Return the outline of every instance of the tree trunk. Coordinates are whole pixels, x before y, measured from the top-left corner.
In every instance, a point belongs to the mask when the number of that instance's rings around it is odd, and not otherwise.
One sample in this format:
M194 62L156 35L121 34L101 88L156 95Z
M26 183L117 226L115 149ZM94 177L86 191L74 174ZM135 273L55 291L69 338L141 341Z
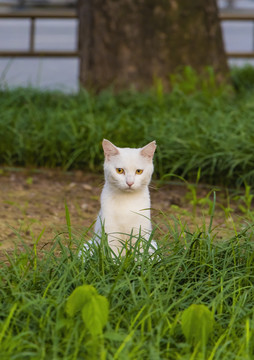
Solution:
M228 72L227 62L224 50L216 0L79 0L80 38L79 46L81 55L80 74L81 85L89 89L99 90L111 86L115 89L124 89L132 87L141 90L151 87L155 78L161 78L165 88L169 88L169 76L183 66L189 65L200 73L207 65L214 68L218 80L225 79Z

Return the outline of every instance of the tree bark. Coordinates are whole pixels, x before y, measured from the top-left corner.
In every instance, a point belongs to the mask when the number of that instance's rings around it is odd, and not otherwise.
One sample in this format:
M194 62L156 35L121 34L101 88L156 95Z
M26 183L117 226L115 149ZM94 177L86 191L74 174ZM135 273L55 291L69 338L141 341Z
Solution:
M161 78L165 88L169 88L169 75L176 72L182 67L188 65L201 74L205 66L212 66L219 81L224 79L228 72L227 60L224 50L221 30L216 0L79 0L79 16L80 22L79 37L80 41L79 46L81 56L80 73L80 82L85 88L99 90L112 86L116 89L124 89L132 87L141 90L151 87L155 78Z

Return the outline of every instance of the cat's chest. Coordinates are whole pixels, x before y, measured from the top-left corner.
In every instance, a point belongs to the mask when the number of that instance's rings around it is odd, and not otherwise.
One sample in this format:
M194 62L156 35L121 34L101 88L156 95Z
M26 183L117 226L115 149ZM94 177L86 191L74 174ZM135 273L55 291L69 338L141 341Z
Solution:
M150 231L151 227L150 216L150 197L148 191L130 194L110 192L105 189L102 193L101 200L101 210L100 215L101 219L105 226L105 230L108 234L112 233L116 233L129 234L133 231L138 234L140 228L146 231Z
M109 216L113 218L119 222L125 222L127 218L136 218L138 214L144 213L144 209L150 209L150 197L148 192L141 193L135 194L111 194L106 192L102 194L101 203L101 209L104 216Z

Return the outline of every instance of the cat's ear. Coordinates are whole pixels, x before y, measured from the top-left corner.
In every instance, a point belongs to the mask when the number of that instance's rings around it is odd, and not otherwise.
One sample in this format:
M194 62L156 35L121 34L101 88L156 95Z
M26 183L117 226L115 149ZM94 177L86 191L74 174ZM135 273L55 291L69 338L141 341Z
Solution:
M152 141L141 149L141 155L148 158L152 160L154 153L156 149L156 141Z
M104 139L102 143L103 151L104 149L104 154L106 159L109 160L110 157L113 156L118 155L119 153L119 151L117 147L109 141L105 139Z

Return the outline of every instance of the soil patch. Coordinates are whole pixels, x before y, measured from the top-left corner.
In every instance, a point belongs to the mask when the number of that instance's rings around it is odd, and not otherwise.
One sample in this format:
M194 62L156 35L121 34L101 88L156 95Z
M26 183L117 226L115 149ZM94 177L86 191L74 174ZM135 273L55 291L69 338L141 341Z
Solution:
M23 169L9 170L3 169L0 174L0 234L1 252L8 251L17 246L21 246L22 241L32 246L44 230L40 240L40 245L50 244L57 234L67 232L65 203L67 204L71 220L72 230L82 238L83 234L87 232L87 228L92 226L100 207L100 195L104 181L102 176L80 171L67 173L55 170L39 170ZM152 213L153 221L160 225L161 232L173 224L178 218L179 224L187 224L190 230L197 226L203 226L210 221L209 208L212 202L211 197L207 197L210 188L199 187L197 193L198 199L205 199L196 206L193 202L193 197L187 187L180 184L165 184L161 186L156 183L152 183L151 187ZM221 207L217 205L216 215L213 221L213 225L218 227L222 237L223 232L228 232L228 223L225 219L225 215ZM225 194L221 192L219 203L225 203Z

